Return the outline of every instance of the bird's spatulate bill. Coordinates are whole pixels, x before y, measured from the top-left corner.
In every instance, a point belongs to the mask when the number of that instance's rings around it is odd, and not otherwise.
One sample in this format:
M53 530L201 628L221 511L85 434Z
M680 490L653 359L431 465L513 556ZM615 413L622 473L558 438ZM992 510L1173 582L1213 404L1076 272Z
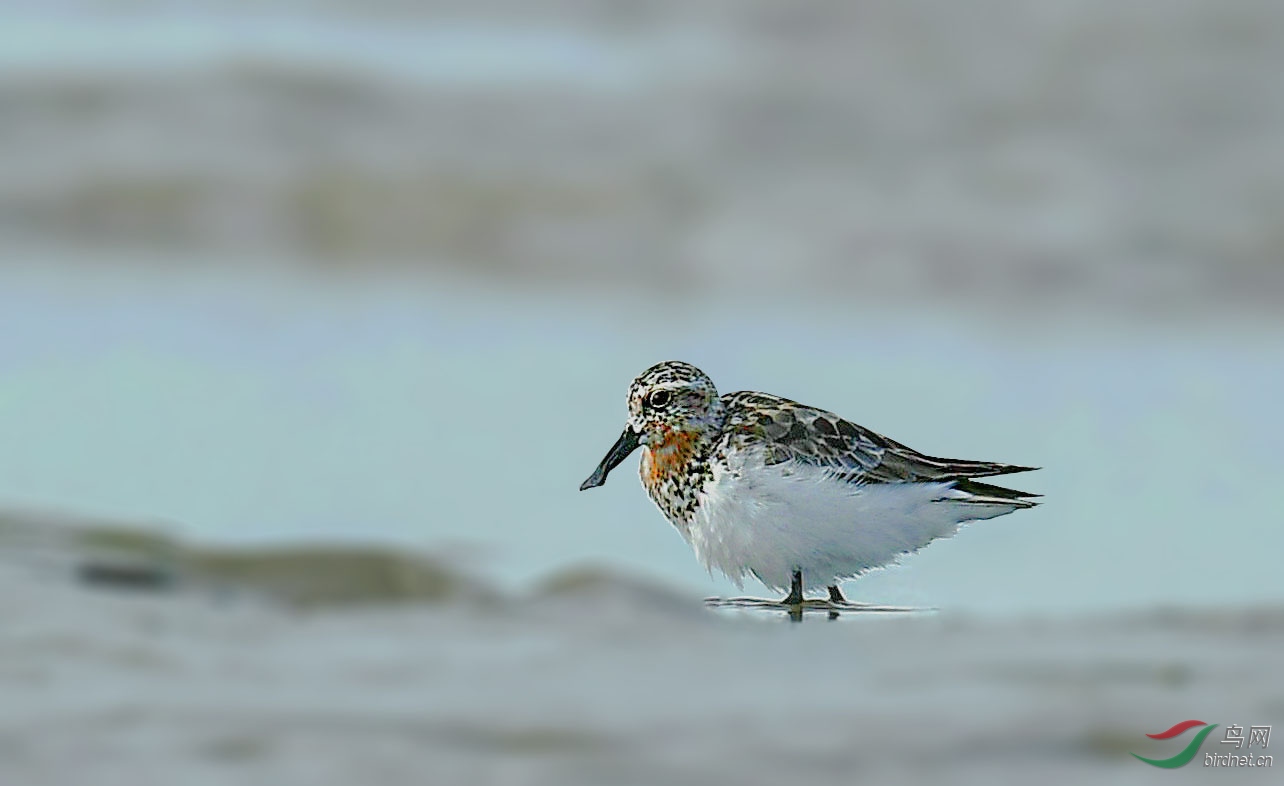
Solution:
M580 486L581 491L600 486L604 484L608 474L639 446L640 435L631 428L627 426L621 435L594 471Z

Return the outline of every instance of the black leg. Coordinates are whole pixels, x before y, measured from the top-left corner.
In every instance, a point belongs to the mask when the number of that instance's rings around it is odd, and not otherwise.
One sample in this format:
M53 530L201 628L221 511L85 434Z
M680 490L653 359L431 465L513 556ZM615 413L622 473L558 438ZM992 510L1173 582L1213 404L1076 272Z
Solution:
M800 606L803 602L803 592L802 575L800 570L795 570L792 575L791 588L789 595L781 601L784 605Z
M829 599L831 603L846 603L846 600L837 585L832 585L828 587Z

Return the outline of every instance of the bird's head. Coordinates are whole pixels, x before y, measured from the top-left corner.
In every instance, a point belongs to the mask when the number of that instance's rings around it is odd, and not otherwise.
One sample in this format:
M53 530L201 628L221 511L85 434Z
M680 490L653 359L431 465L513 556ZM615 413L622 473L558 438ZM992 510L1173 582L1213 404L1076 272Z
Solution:
M678 361L665 361L649 368L632 381L628 394L628 420L623 433L594 472L581 486L581 490L602 485L610 472L640 445L655 450L674 444L686 444L720 429L723 410L715 385L705 373L691 364Z

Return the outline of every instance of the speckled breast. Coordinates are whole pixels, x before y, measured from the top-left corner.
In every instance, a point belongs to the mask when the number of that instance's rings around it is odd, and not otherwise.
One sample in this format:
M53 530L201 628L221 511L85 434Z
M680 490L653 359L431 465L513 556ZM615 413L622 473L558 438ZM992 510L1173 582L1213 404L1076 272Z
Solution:
M657 445L644 447L640 465L641 480L652 500L675 526L685 528L697 504L699 491L710 477L707 457L701 454L699 437L694 433L674 431L666 435L664 441Z

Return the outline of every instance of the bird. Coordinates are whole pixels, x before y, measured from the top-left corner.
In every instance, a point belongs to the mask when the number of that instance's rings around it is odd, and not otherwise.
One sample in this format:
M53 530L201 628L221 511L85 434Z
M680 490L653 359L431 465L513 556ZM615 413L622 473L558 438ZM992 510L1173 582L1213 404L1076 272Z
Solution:
M723 573L740 588L750 575L769 588L789 594L779 603L800 607L807 592L824 588L831 604L847 603L839 584L919 550L932 541L954 535L963 522L989 519L1037 506L1036 495L976 480L1039 469L1011 464L938 458L925 454L824 410L766 393L743 391L720 395L710 377L693 364L667 360L645 370L628 386L628 420L621 435L579 490L603 486L609 473L641 446L640 479L652 501L687 542L706 569Z

